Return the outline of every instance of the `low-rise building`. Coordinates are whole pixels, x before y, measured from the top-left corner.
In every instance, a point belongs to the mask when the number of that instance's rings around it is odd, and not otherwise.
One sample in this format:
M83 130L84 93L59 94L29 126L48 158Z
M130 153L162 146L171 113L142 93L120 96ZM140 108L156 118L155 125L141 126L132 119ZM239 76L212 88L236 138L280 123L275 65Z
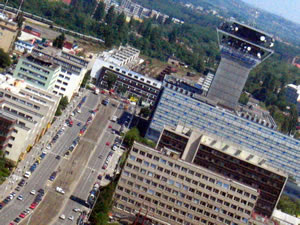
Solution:
M95 76L98 77L97 82L97 86L104 88L108 88L107 80L109 76L116 75L117 77L116 81L111 88L118 92L121 88L125 89L127 94L138 98L142 98L144 102L145 102L153 106L159 95L162 86L161 82L137 73L115 65L104 61L102 61L102 69L98 70Z
M47 90L53 90L59 74L61 69L61 67L52 60L41 56L36 56L31 54L27 54L19 59L18 63L14 71L14 77L18 79L22 79L30 84L42 89Z
M58 106L60 98L52 93L28 84L21 80L15 79L10 76L0 76L0 126L0 143L1 149L4 153L5 157L13 163L16 164L18 160L23 158L27 151L29 151L34 144L39 140L51 124Z
M23 53L28 52L26 53L31 53L34 47L34 45L28 42L20 40L19 40L15 42L15 50L20 52Z
M1 48L5 51L3 52L8 52L12 47L15 41L18 31L18 27L16 23L11 20L7 20L9 19L5 17L1 17L0 20L0 48Z
M78 92L83 79L86 72L89 61L66 52L60 50L55 48L49 47L38 46L32 50L32 53L20 59L14 72L14 77L21 79L23 79L27 82L38 87L51 91L51 92L60 96L66 96L70 100L74 94Z
M139 215L143 215L153 224L188 224L192 225L205 224L247 224L250 218L259 196L259 190L227 178L202 167L193 164L180 159L177 152L167 148L160 151L153 149L138 143L134 143L124 167L115 192L114 197L113 213L115 217L134 219Z

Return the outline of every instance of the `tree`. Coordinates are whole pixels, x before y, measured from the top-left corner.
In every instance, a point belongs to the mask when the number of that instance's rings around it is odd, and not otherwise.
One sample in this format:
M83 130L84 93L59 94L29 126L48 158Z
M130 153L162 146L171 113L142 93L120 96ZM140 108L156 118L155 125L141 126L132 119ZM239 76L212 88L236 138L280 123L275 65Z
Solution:
M117 92L121 94L122 95L126 93L127 89L126 87L122 85L123 86L120 85L117 90Z
M105 28L104 35L105 46L110 48L111 47L113 46L114 40L114 34L112 28L109 26L108 26Z
M140 133L138 129L135 127L134 127L128 131L125 135L124 139L124 143L130 148L131 148L134 142L134 141L138 141L140 137Z
M111 26L114 22L115 21L115 17L114 6L111 6L108 11L105 17L105 22L109 25Z
M60 100L59 105L63 111L67 106L69 102L68 101L68 100L67 96L63 96Z
M141 115L146 118L147 117L150 115L151 111L149 107L145 107L140 110L140 115Z
M65 38L65 36L63 32L62 34L61 34L57 37L56 38L53 42L53 46L58 48L62 49L64 44Z
M98 5L94 15L94 19L98 21L100 21L104 18L105 12L105 3L101 1L98 3Z
M118 30L121 30L124 26L126 23L126 18L124 12L123 12L117 16L115 24L118 26Z
M16 20L17 24L19 29L21 29L24 21L25 21L23 14L23 12L21 12L17 15Z
M284 212L289 214L292 215L296 216L300 214L300 200L297 200L293 199L288 196L284 194L283 194L280 199L278 203L277 208Z
M111 72L108 72L105 80L106 80L108 88L109 89L111 89L117 80L118 76L115 74Z
M0 48L0 68L5 68L9 66L10 66L11 62L11 60L8 54L4 52L4 50Z
M85 74L85 75L82 81L81 86L83 88L85 88L87 83L90 79L91 78L90 73L91 75L91 70L88 70Z
M249 99L248 95L244 92L243 92L240 97L239 102L244 105L248 105L247 104L249 100Z

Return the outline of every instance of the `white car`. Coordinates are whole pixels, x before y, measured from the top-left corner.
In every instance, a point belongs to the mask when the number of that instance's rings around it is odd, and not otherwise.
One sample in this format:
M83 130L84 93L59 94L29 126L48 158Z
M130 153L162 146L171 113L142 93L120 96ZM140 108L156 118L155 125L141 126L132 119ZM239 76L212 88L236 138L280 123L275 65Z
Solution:
M24 176L25 178L29 178L31 174L31 173L32 172L29 171L25 172Z
M72 221L74 220L74 216L69 216L68 219Z
M58 193L65 194L64 190L60 187L56 187L56 190Z
M61 215L60 215L59 219L60 217L60 219L65 220L66 216L63 214Z
M18 200L23 201L23 196L21 195L20 194L17 198Z
M35 189L34 191L33 189L30 193L30 194L35 195L36 193Z
M76 212L82 212L82 210L78 208L74 208L73 211Z

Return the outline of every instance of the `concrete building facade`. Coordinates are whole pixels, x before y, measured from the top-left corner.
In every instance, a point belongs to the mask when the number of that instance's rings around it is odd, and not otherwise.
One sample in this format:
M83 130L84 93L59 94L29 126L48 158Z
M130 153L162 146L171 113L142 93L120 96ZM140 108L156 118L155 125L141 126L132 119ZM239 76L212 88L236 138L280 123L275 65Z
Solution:
M13 76L18 79L23 79L30 84L42 89L47 90L53 90L59 74L61 69L60 65L53 63L55 62L44 57L40 57L33 55L29 54L22 57L20 58L16 67L14 71L14 75Z
M183 160L205 168L230 179L259 190L259 196L254 208L254 212L265 217L271 218L284 188L287 180L287 174L286 174L265 164L266 160L254 155L246 148L229 142L214 135L208 135L204 132L194 129L189 129L179 125L175 129L167 127L164 128L157 145L157 149L160 150L166 147L173 149L181 155Z
M203 97L193 90L187 84L181 85L164 81L163 86L164 86L146 136L150 139L157 141L164 127L169 126L174 128L180 123L186 127L195 128L218 136L232 142L248 148L253 154L266 159L268 164L284 171L297 180L297 183L300 183L300 170L299 165L300 141L274 130L275 126L271 121L269 122L264 121L264 118L260 119L255 117L242 116L242 113L234 111L227 110L216 105L208 99Z
M145 215L151 222L151 224L188 224L192 225L205 224L224 224L233 225L248 224L251 215L259 195L257 190L221 176L206 169L192 164L178 158L177 153L169 149L164 149L164 151L157 151L136 142L130 152L116 189L114 196L115 199L113 208L113 212L116 217L121 217L135 218L138 214Z
M37 88L28 84L23 81L15 79L9 76L2 76L0 82L0 119L2 125L1 142L2 151L7 159L16 164L18 160L23 158L26 153L40 138L45 132L50 125L54 117L57 107L59 103L60 97L42 89Z
M274 43L273 37L263 32L235 21L226 21L217 29L219 41L219 46L221 50L221 61L208 92L207 97L212 100L225 107L233 109L237 107L239 99L251 69L252 69L270 56L273 52L271 49Z

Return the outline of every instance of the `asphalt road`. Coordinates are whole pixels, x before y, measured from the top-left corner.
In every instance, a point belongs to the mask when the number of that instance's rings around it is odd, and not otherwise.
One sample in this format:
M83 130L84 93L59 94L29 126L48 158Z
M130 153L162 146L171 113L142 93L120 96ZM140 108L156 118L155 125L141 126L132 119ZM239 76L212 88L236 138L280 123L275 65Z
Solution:
M56 170L63 165L64 165L67 160L62 157L60 160L54 159L58 155L62 155L68 148L72 143L79 133L80 127L75 123L72 128L66 127L66 130L48 152L46 157L43 159L34 172L27 181L28 183L20 190L22 191L17 192L17 196L21 194L24 196L24 200L20 201L15 198L8 205L4 206L0 213L0 225L4 225L8 224L13 220L24 210L30 206L34 199L34 196L30 194L30 191L37 190L41 188L45 189L45 192L52 189L52 187L46 186L49 177L52 172ZM78 120L75 122L82 120L82 122L87 120L90 115L88 111L94 109L100 101L99 96L89 93L86 101L82 109L82 113L78 115ZM40 204L35 211L37 210L44 201L44 199ZM44 222L39 224L48 224L49 220L48 222ZM31 219L30 224L34 221L35 220Z
M114 142L116 135L112 133L112 129L119 130L121 126L116 123L107 120L107 118L112 118L111 117L105 117L106 121L107 121L104 132L101 136L99 136L95 150L86 166L74 191L72 195L81 200L86 201L93 186L95 182L100 182L97 178L100 173L104 179L106 171L102 169L102 167L108 155L111 150L111 146ZM57 216L56 222L51 224L57 225L61 225L62 223L67 225L76 224L79 214L73 211L74 208L79 208L82 210L89 210L85 206L75 201L68 199L68 200L64 207ZM58 217L63 214L68 218L70 216L74 216L74 221L69 220L67 219L64 221L58 218ZM116 108L114 115L119 117L122 113L122 110ZM111 145L109 146L105 145L108 141ZM112 128L108 128L110 124Z

